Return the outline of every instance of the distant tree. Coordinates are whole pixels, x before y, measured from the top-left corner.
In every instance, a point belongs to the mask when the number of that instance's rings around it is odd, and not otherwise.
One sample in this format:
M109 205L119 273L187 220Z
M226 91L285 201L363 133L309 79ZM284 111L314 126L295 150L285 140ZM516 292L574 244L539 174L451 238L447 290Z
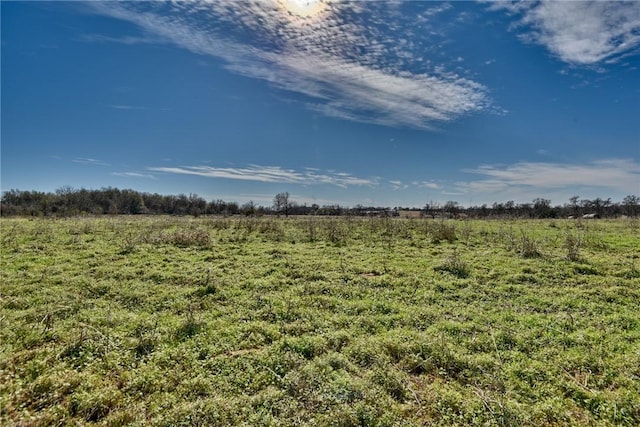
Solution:
M529 217L529 218L533 217L534 213L532 204L528 203L521 203L516 206L517 216L524 217Z
M206 212L207 214L211 214L218 215L224 213L226 209L226 202L220 199L217 199L217 200L209 202L209 203L206 208Z
M288 217L290 207L289 192L283 192L279 193L274 197L273 204L274 211L279 215L283 213Z
M513 216L516 208L516 205L514 201L512 200L508 200L504 205L506 211L509 216Z
M290 200L288 205L287 212L288 215L302 215L306 214L306 209L305 205L301 205L294 201Z
M505 212L505 208L504 204L496 202L495 201L492 205L492 211L494 215L498 216L502 216Z
M189 214L197 218L201 214L206 212L206 208L207 202L201 197L194 193L190 193L188 198L189 202L188 211Z
M640 197L633 195L628 195L623 199L622 204L623 210L626 215L631 216L637 216L640 212Z
M336 205L323 205L317 212L318 215L323 215L338 216L343 214L344 213L344 209L339 205L335 204Z
M602 218L604 215L606 209L611 203L611 198L604 200L599 197L591 201L591 207L595 212L598 217Z
M146 193L142 195L143 200L143 204L147 212L147 213L151 213L156 214L163 213L163 206L164 200L167 196L162 196L156 193L152 194Z
M426 216L431 216L432 219L434 219L437 213L440 209L440 205L438 202L430 201L426 203L424 208L424 212Z
M459 213L460 209L458 202L454 201L447 201L443 207L443 211L447 213L451 216L455 216Z
M551 202L549 199L537 198L533 200L533 215L537 218L548 218L553 216L553 212L551 208Z
M579 205L578 200L579 202L579 196L575 195L577 196L572 196L569 200L569 206L572 215L577 217L579 214Z
M603 200L602 205L602 216L609 216L610 211L613 203L612 202L611 198L606 198L608 199Z
M76 190L71 186L67 185L56 189L55 193L60 196L64 196L73 194Z
M189 201L188 197L184 194L179 194L173 199L172 214L179 215L184 215L188 213Z
M248 216L254 216L256 213L256 206L254 202L253 201L249 201L240 207L240 211L243 215Z
M227 202L225 208L224 214L227 215L235 215L239 213L239 206L237 202Z

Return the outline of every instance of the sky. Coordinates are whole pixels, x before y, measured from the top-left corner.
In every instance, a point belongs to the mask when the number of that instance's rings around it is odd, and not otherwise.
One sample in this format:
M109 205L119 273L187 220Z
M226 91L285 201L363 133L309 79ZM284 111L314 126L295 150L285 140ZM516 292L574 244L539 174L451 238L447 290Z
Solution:
M573 196L619 200L630 194L640 195L640 1L435 2L431 1L216 0L173 2L1 2L1 189L52 191L62 187L97 189L109 186L163 194L195 193L205 198L270 205L276 193L286 192L299 204L422 207L428 202L456 201L464 206L511 201L522 203L541 197L563 205Z

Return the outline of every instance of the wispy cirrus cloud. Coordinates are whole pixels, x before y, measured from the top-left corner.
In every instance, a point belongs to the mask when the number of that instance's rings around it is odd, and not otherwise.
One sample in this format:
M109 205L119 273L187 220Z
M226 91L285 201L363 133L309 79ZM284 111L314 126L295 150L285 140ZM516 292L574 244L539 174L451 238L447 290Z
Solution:
M431 46L425 32L415 31L408 35L401 31L412 17L390 13L391 4L374 2L325 2L317 16L301 17L285 7L286 1L266 0L257 2L230 0L212 2L201 1L168 3L146 2L99 2L93 7L101 13L136 24L146 35L140 39L145 43L155 40L174 44L190 51L224 60L228 70L244 76L266 81L276 88L299 95L306 107L326 115L348 120L391 126L433 128L436 124L453 120L463 115L487 109L490 105L486 88L481 84L446 69L442 64L434 65L425 57ZM422 24L450 7L425 7L421 15ZM127 42L133 42L136 38L127 38Z
M82 164L88 165L105 166L111 166L111 164L97 159L91 158L87 158L77 157L72 160L72 162Z
M148 108L143 106L128 105L122 104L115 105L111 104L113 105L109 105L109 107L114 109L121 110L145 110Z
M508 165L482 165L472 169L463 169L462 172L476 176L478 178L465 181L431 180L412 181L410 186L398 180L388 180L394 191L411 189L428 189L431 196L467 198L473 203L489 203L497 201L516 200L520 202L527 202L539 197L551 198L557 204L576 194L592 197L602 196L607 197L622 197L640 192L640 163L633 159L617 159L603 159L582 163L520 162Z
M79 40L88 43L117 43L129 45L148 43L149 44L157 43L159 40L154 38L146 37L125 36L121 37L113 37L100 34L84 34L79 37Z
M391 186L392 190L396 191L397 190L404 190L410 187L409 186L409 185L398 180L392 180L388 183L392 185Z
M359 178L345 172L325 171L309 168L299 171L291 169L285 169L278 166L269 166L249 165L245 167L223 167L201 166L157 167L148 167L149 171L173 174L195 175L210 178L226 179L272 183L281 183L307 185L327 184L344 188L351 186L376 186L379 182L374 178Z
M521 188L535 189L541 192L557 189L590 187L606 189L615 192L637 193L640 189L640 163L631 159L603 159L584 164L549 163L541 162L523 162L506 166L484 165L474 169L463 170L465 172L486 177L477 181L460 182L456 183L456 188L470 192L490 192L503 191L510 188Z
M122 177L133 178L137 178L156 179L155 175L136 172L113 172L112 175Z
M414 185L420 188L426 188L434 190L442 189L442 185L432 181L424 181L422 182L413 182L413 186Z
M616 61L625 55L637 53L640 47L640 1L559 1L541 0L543 1L509 2L491 2L491 9L504 9L520 17L514 26L521 31L521 38L526 41L543 45L553 54L566 63L583 66Z

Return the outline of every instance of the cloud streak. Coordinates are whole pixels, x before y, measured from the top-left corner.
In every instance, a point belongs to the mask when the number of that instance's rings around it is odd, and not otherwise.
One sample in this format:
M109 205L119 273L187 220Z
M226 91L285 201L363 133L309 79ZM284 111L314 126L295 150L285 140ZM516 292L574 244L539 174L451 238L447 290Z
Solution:
M390 184L393 191L402 190L409 188L409 185L402 182L403 181L396 180L392 180L388 182Z
M291 169L286 169L276 166L270 166L248 165L247 167L231 168L226 168L207 166L154 167L147 168L149 171L176 174L192 175L213 178L270 183L282 183L304 185L316 185L325 184L345 188L351 186L376 186L379 182L375 179L359 178L347 173L326 171L308 168L302 171L298 171Z
M105 166L112 166L108 163L104 162L97 159L89 158L83 158L77 157L72 160L72 162L82 164L88 165Z
M432 181L425 181L421 182L414 182L413 184L418 187L423 188L425 188L433 190L437 190L442 188L443 187L439 184Z
M457 188L470 192L488 192L501 191L513 187L538 189L542 191L575 187L594 187L623 192L633 193L638 191L640 186L640 164L634 160L628 159L604 159L585 164L571 164L522 162L507 166L500 166L484 165L475 169L463 170L465 172L483 176L488 178L482 180L456 183Z
M147 108L142 106L126 105L121 104L117 105L109 105L109 107L118 110L146 110Z
M155 175L150 174L146 174L137 172L113 172L112 175L121 177L132 178L137 178L156 179Z
M297 95L306 107L325 115L353 121L400 127L429 128L490 107L487 91L483 85L438 66L428 66L429 61L423 58L429 40L417 34L404 34L401 30L411 17L388 13L391 6L374 2L329 2L321 14L308 18L296 17L282 7L282 2L271 0L256 2L223 0L214 2L179 2L171 4L151 2L116 3L99 1L94 7L101 13L136 24L145 34L140 40L157 40L176 45L195 53L225 60L227 70L247 77L264 80L276 88ZM433 15L444 12L448 8L429 8L421 17L428 21ZM127 42L135 42L136 37L128 37Z
M640 1L554 1L544 0L518 3L504 2L492 3L492 9L507 9L511 14L520 15L515 27L522 29L521 39L542 45L561 60L569 64L582 66L617 61L623 56L637 52L640 46Z

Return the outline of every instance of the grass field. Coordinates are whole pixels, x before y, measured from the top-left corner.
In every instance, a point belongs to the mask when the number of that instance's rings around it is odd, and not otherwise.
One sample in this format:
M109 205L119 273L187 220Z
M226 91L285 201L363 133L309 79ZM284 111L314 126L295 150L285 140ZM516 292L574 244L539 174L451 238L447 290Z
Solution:
M455 221L372 218L272 218L101 217L96 219L1 219L0 399L1 425L61 425L98 423L106 425L371 425L640 425L640 223L636 220Z

